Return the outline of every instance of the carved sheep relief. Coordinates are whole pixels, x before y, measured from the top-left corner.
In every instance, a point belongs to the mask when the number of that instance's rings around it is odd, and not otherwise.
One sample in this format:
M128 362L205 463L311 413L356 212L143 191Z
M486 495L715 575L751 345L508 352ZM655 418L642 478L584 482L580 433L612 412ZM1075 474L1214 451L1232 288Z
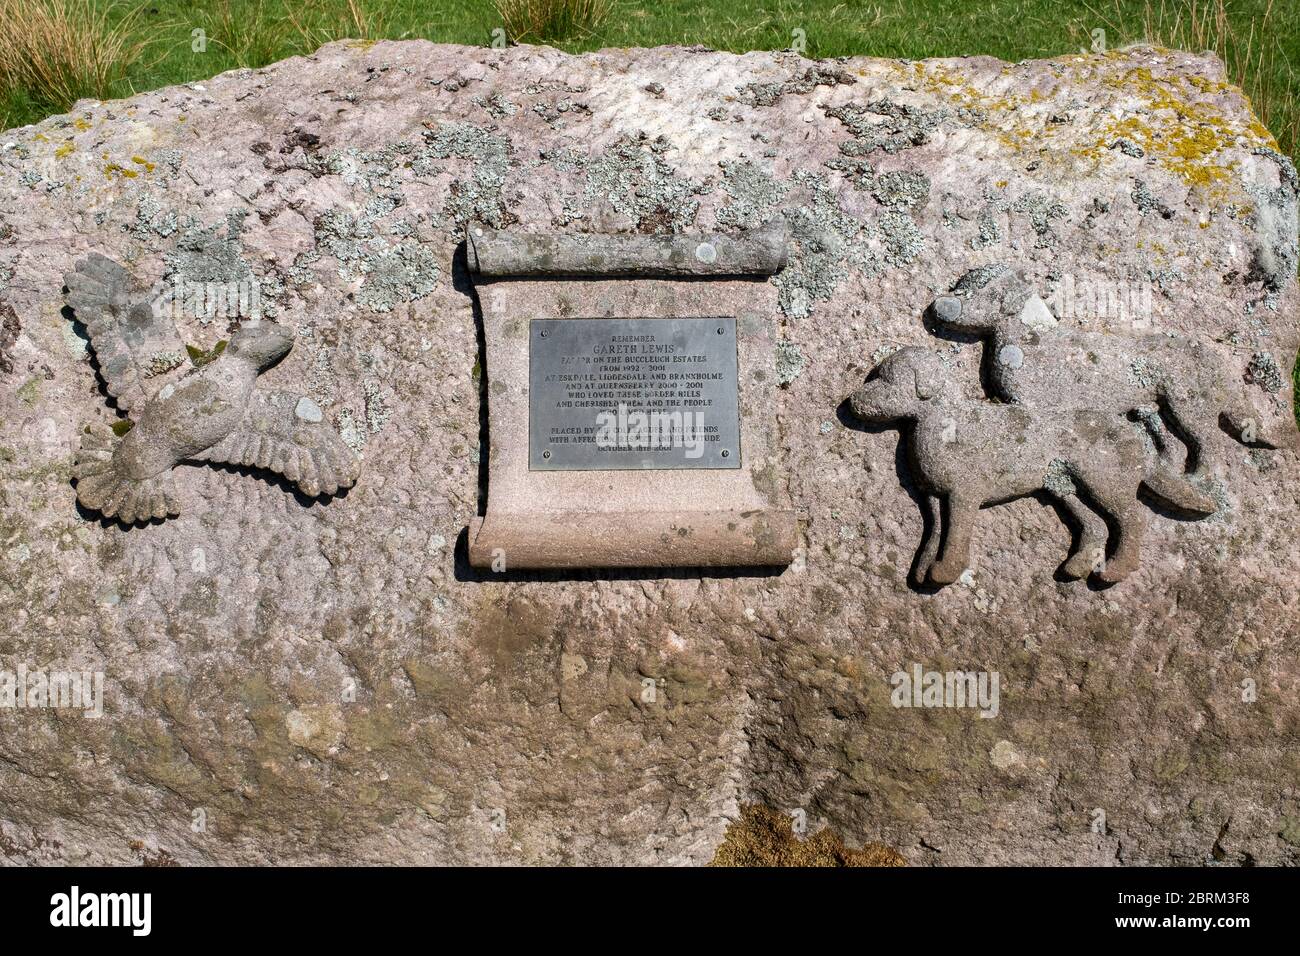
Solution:
M1070 580L1094 575L1102 583L1119 582L1139 566L1148 513L1138 494L1143 490L1182 517L1203 518L1219 511L1224 485L1224 443L1233 439L1251 447L1276 448L1275 442L1263 434L1238 379L1234 383L1215 351L1182 336L1111 334L1066 326L1016 273L1003 266L970 273L928 309L938 329L977 335L983 340L984 376L993 394L977 401L964 396L939 353L919 347L906 347L884 359L848 401L854 415L866 423L911 426L906 439L913 476L925 494L927 526L913 574L917 586L954 583L971 563L970 543L980 508L1042 492L1059 502L1080 526L1076 544L1059 571Z

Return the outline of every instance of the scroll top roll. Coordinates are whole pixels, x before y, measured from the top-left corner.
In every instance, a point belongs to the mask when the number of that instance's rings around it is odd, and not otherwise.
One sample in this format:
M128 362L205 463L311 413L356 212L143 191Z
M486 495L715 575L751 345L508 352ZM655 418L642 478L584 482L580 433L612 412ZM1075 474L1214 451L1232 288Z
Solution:
M735 234L662 235L586 234L549 235L512 232L471 225L467 232L467 253L470 272L486 277L616 276L771 276L785 267L789 233L784 221L776 221L758 229Z

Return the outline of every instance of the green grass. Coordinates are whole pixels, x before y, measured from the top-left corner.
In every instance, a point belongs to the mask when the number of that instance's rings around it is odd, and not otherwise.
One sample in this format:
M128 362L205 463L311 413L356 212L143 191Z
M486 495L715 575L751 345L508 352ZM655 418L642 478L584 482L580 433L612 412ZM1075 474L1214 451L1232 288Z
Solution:
M790 48L802 37L809 57L856 55L915 58L981 53L1014 60L1076 52L1091 45L1092 30L1104 28L1109 48L1151 38L1172 46L1213 45L1227 58L1234 81L1244 82L1263 118L1287 152L1294 153L1300 119L1300 85L1294 64L1300 63L1300 4L1291 0L1223 0L1226 30L1212 28L1209 36L1194 36L1188 10L1213 14L1215 0L957 0L660 0L612 0L613 12L598 28L552 44L572 52L619 46L700 45L731 51ZM194 0L183 9L159 0L138 7L108 0L90 0L116 21L135 12L131 33L148 44L112 88L116 96L204 78L238 66L258 67L288 56L309 52L325 39L364 35L374 38L424 38L441 42L486 45L503 22L491 0L387 0L343 0ZM0 128L33 122L49 111L31 90L0 91ZM205 52L192 51L192 30L204 29L208 43Z

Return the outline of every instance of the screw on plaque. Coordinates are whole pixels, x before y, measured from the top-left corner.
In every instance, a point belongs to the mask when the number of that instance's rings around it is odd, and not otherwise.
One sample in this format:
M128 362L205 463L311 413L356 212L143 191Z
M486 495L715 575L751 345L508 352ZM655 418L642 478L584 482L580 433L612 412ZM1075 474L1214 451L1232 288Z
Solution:
M721 452L721 457L725 458L729 458L729 450L723 449Z
M550 459L552 454L550 450L544 450L542 454L543 459Z

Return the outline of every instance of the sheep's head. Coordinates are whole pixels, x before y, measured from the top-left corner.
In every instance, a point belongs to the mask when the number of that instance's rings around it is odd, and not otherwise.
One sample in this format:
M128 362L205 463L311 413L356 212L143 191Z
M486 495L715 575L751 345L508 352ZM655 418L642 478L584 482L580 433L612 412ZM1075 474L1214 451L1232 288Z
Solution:
M917 347L906 347L886 358L875 368L862 387L850 397L850 406L855 416L864 421L872 423L885 423L896 420L916 417L922 405L940 393L942 384L942 367L938 358L933 352Z

